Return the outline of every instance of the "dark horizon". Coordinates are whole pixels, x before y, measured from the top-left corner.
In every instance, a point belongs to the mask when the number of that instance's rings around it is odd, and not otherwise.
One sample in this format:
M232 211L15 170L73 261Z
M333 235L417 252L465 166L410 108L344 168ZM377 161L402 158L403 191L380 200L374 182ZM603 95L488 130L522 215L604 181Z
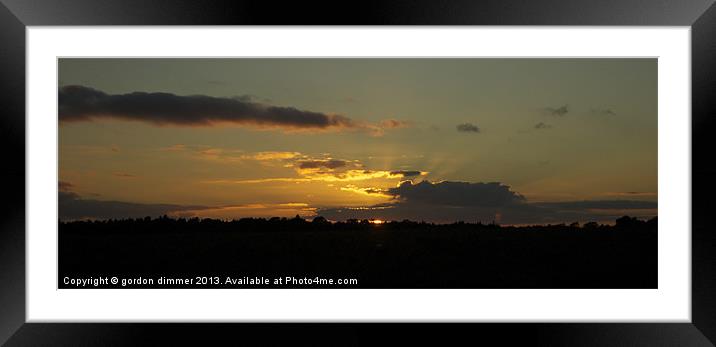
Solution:
M455 223L441 225L408 221L373 224L369 222L333 223L320 219L310 222L300 219L245 219L230 221L160 217L140 219L105 221L79 221L59 224L59 288L76 288L77 280L107 276L148 279L210 277L219 279L212 283L198 284L137 283L127 288L445 288L657 288L658 282L658 222L656 218L646 221L625 217L617 219L614 225L597 225L503 226L492 224ZM350 286L320 285L268 285L259 286L226 284L224 278L286 278L338 278L355 280ZM97 288L118 288L105 282Z
M296 222L325 225L326 223L331 224L346 224L379 225L407 223L412 225L419 224L435 226L467 225L482 226L513 227L537 227L566 226L578 228L588 226L592 227L601 226L614 226L621 222L656 223L658 216L648 217L648 218L624 215L613 220L613 223L601 223L597 221L590 221L582 223L576 221L567 223L567 222L539 224L504 224L498 223L494 220L488 221L469 221L459 220L444 223L421 220L412 220L406 219L400 220L362 219L331 220L319 215L319 216L304 217L297 214L295 217L281 217L277 216L269 217L244 217L231 219L227 219L203 217L186 217L162 215L158 216L148 216L133 218L84 219L64 220L60 219L59 224L84 223L132 222L170 221L179 222L217 222L222 223L263 222L269 223L278 222Z

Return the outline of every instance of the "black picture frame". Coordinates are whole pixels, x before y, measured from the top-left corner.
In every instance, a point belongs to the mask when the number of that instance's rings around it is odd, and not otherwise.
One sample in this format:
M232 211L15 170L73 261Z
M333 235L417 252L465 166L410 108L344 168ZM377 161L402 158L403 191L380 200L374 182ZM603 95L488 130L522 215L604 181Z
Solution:
M503 343L527 342L531 345L570 346L711 346L716 344L716 231L709 219L710 199L716 192L713 176L716 172L716 166L710 156L716 137L710 133L716 129L716 9L713 0L547 0L441 1L437 0L334 2L215 1L175 0L154 1L134 0L0 0L0 89L2 97L0 136L4 150L2 176L5 207L1 209L0 252L0 342L12 346L150 345L205 344L227 337L239 343L247 338L259 338L270 344L305 342L312 344L362 344L380 341L405 344L407 340L447 342L452 337L466 334L477 342L496 337ZM25 26L51 26L56 25L542 25L691 26L692 110L692 249L692 323L600 323L468 324L409 327L404 325L342 324L318 325L236 324L26 323L25 307ZM440 336L432 334L437 327L442 330Z

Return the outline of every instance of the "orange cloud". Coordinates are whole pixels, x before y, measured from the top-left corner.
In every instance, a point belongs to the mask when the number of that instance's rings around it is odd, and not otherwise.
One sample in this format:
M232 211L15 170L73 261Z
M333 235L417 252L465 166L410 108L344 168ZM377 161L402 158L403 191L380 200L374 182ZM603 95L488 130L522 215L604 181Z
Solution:
M401 173L395 173L394 171L376 170L358 170L358 169L343 171L324 171L313 169L296 169L302 177L290 177L268 178L237 180L216 180L204 181L204 183L219 184L255 184L273 182L284 182L297 183L317 181L328 182L344 182L361 181L375 179L392 179L406 177ZM426 175L428 172L421 172L421 175Z
M393 119L387 119L380 122L376 125L370 124L365 125L368 130L370 131L370 135L373 136L379 137L384 135L386 130L402 128L410 127L412 123L408 121L397 120Z
M220 184L256 184L272 182L283 182L296 183L317 181L328 182L343 182L360 181L376 179L391 179L421 176L425 176L429 172L413 170L369 170L358 160L338 159L330 157L327 153L324 158L315 158L296 152L262 152L251 154L243 154L234 156L227 159L221 150L213 149L203 149L199 152L205 157L214 159L241 160L262 160L266 161L281 160L286 168L293 168L298 177L282 177L247 179L241 179L237 180L229 179L204 181L203 183Z
M235 180L212 180L204 181L201 183L216 184L256 184L274 182L288 182L293 183L308 182L312 181L310 179L300 178L264 178L262 179L257 179Z
M206 146L189 146L181 144L177 144L172 146L161 148L160 151L175 152L183 152L188 153L200 159L229 162L246 161L250 160L267 162L270 161L277 161L294 159L301 156L300 152L282 151L266 151L251 153L247 153L242 150L221 148Z
M240 157L243 159L249 159L262 161L273 160L279 160L292 159L301 155L297 152L274 152L268 151L266 152L259 152L252 155L245 155Z

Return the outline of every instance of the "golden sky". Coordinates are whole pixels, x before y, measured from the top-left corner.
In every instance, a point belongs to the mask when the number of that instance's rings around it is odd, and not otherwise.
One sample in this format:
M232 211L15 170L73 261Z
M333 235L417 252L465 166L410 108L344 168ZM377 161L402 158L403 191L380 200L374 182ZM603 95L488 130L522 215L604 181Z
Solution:
M60 216L65 219L133 217L158 214L224 218L326 215L329 219L370 218L443 221L496 219L508 223L531 223L606 220L621 214L656 216L657 182L657 59L400 59L59 59Z

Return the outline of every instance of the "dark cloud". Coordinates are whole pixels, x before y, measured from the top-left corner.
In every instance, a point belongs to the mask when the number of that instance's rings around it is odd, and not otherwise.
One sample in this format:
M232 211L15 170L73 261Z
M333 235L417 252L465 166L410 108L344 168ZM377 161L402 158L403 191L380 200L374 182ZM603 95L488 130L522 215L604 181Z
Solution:
M343 220L352 218L363 219L377 218L387 220L420 220L444 223L459 221L479 221L487 223L493 221L504 224L530 224L565 223L575 221L612 221L625 214L636 216L654 216L657 202L616 200L560 202L556 203L530 203L520 194L511 190L509 186L499 183L477 183L445 181L441 182L423 181L417 184L406 180L397 187L378 192L393 197L393 202L378 205L359 207L326 208L317 210L318 214L332 220Z
M446 181L434 183L429 181L422 181L416 184L411 181L403 181L397 187L388 189L388 193L394 196L398 199L414 203L426 203L451 206L503 206L521 203L525 201L524 197L510 190L510 187L497 182L491 183L475 183Z
M564 105L562 106L557 108L547 107L543 109L544 112L549 115L561 117L566 115L569 111L568 109L568 105Z
M232 99L244 102L255 102L259 99L256 96L252 95L238 95L240 96L236 96L232 97Z
M89 121L100 118L112 118L145 122L157 125L208 126L218 123L227 123L267 127L277 127L291 129L325 129L362 128L363 126L344 116L301 110L291 107L273 106L255 102L246 98L215 97L203 95L181 96L169 93L153 92L155 93L135 92L124 94L108 94L98 90L82 86L64 86L59 89L59 122L70 122Z
M520 211L530 208L525 202L525 198L521 195L510 190L510 187L497 182L491 183L476 183L447 181L439 182L424 181L417 183L409 181L403 181L396 187L381 191L382 194L392 196L394 201L390 203L357 208L341 208L319 209L317 213L329 219L335 220L376 218L390 220L400 220L407 219L420 221L451 222L462 220L490 222L508 210Z
M329 160L307 160L299 162L299 168L304 169L316 169L320 168L335 169L347 166L347 162L343 160L331 159Z
M202 206L187 206L167 204L148 204L113 201L105 201L89 199L84 199L74 192L66 192L60 191L58 197L58 211L60 220L103 219L140 218L148 216L155 217L167 214L168 215L183 211L208 209L208 207Z
M546 129L551 128L551 125L541 122L539 123L538 123L533 127L536 129Z
M386 192L382 189L376 188L363 188L362 190L368 194L383 194Z
M469 123L464 123L456 126L457 130L460 132L468 132L479 133L480 131L479 127L473 124Z
M115 172L117 173L113 173L113 175L118 177L125 178L134 178L137 176L133 174L120 172Z
M422 171L402 170L396 170L394 171L390 171L390 176L394 176L409 177L419 176L424 173L420 172Z

